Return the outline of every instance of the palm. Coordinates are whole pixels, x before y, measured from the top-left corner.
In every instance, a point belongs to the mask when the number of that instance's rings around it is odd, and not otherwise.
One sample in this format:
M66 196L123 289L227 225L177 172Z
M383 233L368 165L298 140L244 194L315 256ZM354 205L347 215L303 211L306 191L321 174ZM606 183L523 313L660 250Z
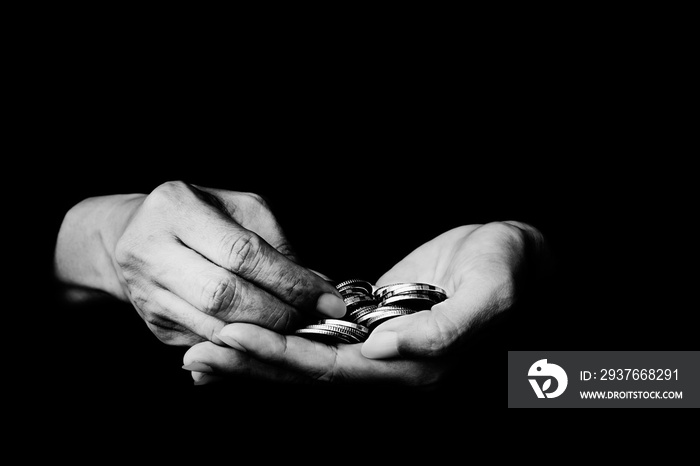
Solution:
M380 278L377 283L378 286L399 282L425 282L443 287L447 292L449 298L445 306L436 306L437 312L449 310L460 321L464 323L465 313L469 312L468 306L474 308L477 301L487 299L495 293L512 299L513 279L524 258L524 242L521 237L511 235L509 229L517 227L502 224L497 227L486 228L478 225L469 225L451 230L424 244L411 253Z
M285 336L248 324L231 324L232 335L247 351L246 355L208 343L200 348L193 348L186 360L209 361L217 358L224 363L223 373L245 371L266 378L290 380L306 380L310 378L324 380L393 380L408 384L429 384L438 379L447 366L449 358L440 357L454 350L477 320L484 320L508 307L514 298L515 281L524 262L527 244L537 253L542 245L541 235L530 227L509 223L471 225L453 229L422 245L394 266L377 281L378 286L401 282L422 282L436 285L446 289L448 299L429 310L389 320L380 325L372 334L392 332L400 336L398 353L388 359L367 358L363 353L369 340L363 344L330 346L293 336Z

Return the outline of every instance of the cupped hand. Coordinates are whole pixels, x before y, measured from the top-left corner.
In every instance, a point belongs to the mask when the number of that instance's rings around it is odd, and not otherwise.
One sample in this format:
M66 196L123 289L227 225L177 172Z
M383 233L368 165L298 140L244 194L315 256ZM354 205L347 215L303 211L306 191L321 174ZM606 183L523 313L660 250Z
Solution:
M205 383L227 375L244 375L267 379L301 382L318 381L382 381L421 386L435 384L449 369L453 354L479 325L512 306L519 294L518 289L535 274L545 257L545 244L542 235L533 227L517 222L496 222L484 225L469 225L450 230L416 249L379 279L376 286L402 282L423 282L438 285L447 291L448 299L426 310L387 321L376 328L364 343L331 346L244 323L233 323L223 328L219 335L228 347L206 342L193 346L184 356L185 369L192 370L196 383Z

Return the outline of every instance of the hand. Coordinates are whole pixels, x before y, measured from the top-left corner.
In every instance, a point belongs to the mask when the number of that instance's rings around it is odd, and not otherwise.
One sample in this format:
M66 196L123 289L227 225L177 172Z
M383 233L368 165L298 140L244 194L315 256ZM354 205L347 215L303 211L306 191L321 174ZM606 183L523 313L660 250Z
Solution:
M290 381L375 381L391 381L412 385L430 385L438 381L449 367L450 357L479 325L508 308L516 301L518 288L528 276L534 274L544 255L545 247L542 235L530 226L515 222L500 222L491 224L465 226L448 231L415 250L379 279L377 286L400 282L425 282L440 286L447 291L448 299L428 310L390 320L377 327L363 344L330 346L291 335L284 335L252 324L234 323L222 329L220 336L230 347L204 343L193 346L184 356L185 368L192 370L196 383L205 383L223 375L241 374L270 379Z
M56 252L58 276L65 282L100 289L131 302L153 332L161 340L172 345L189 345L205 340L221 343L216 334L229 322L247 322L281 332L294 328L301 312L317 312L336 317L344 315L345 305L334 287L313 272L297 264L283 232L265 203L260 197L252 194L198 187L179 182L170 182L157 187L150 195L114 196L90 199L78 205L67 216L60 234Z

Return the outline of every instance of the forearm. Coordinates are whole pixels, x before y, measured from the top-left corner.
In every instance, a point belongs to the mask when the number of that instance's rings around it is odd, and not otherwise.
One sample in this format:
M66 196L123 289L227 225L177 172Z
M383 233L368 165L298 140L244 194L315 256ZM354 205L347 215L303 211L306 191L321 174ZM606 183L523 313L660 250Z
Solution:
M58 281L65 285L67 290L73 290L65 296L72 300L81 300L92 295L91 291L103 292L123 300L128 299L122 287L120 274L113 259L114 247L137 208L146 196L139 194L95 197L87 199L72 207L65 216L59 232L54 256L55 274Z

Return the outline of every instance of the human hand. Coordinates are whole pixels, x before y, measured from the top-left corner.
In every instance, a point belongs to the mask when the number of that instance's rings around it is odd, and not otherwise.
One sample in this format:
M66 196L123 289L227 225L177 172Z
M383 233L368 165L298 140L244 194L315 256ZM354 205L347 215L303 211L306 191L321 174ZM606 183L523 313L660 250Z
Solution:
M87 200L73 209L64 222L57 246L58 276L66 282L101 289L132 303L153 333L163 342L174 345L190 345L205 340L223 344L216 335L229 322L246 322L281 332L293 329L302 312L316 312L335 317L345 315L345 305L333 286L313 272L297 264L282 230L262 198L253 194L198 187L179 182L169 182L158 187L150 195L112 196ZM104 247L99 250L89 239L98 236ZM84 235L84 229L98 231L98 235Z
M447 291L448 299L424 311L390 320L377 327L363 344L330 346L292 335L285 335L246 323L233 323L223 328L219 337L231 347L224 347L205 342L192 347L184 356L185 368L192 370L196 383L206 383L220 376L241 374L268 379L300 382L307 381L386 381L421 386L434 384L446 373L451 361L450 357L479 325L512 306L518 295L518 287L535 272L545 256L545 244L542 236L535 228L516 222L498 222L485 225L470 225L450 230L415 250L379 279L377 286L400 282L423 282L438 285Z

